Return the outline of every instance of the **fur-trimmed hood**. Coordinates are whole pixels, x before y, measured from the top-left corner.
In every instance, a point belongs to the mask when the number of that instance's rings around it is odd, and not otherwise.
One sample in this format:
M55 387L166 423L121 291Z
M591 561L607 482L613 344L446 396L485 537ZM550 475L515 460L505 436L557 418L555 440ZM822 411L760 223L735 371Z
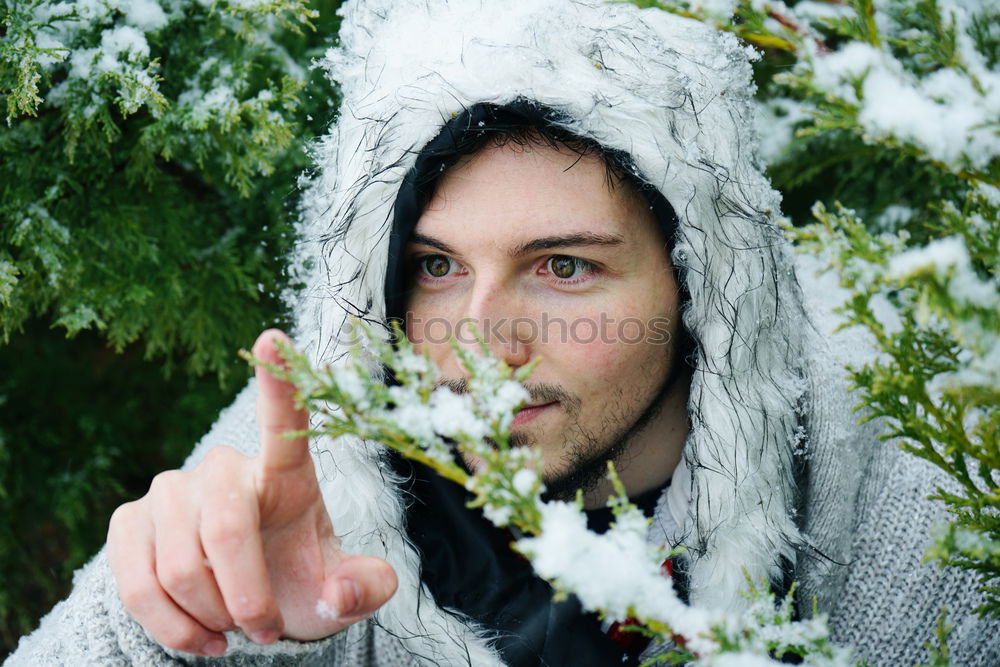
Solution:
M318 362L335 363L343 356L336 337L349 315L383 319L387 249L397 191L419 152L451 118L477 103L507 104L525 98L562 113L565 130L631 156L640 174L661 192L677 213L679 223L671 260L682 269L690 299L683 320L697 348L689 405L691 430L684 454L691 499L678 539L686 545L692 603L739 609L745 578L780 580L800 541L794 515L793 449L800 438L798 412L803 390L804 317L788 251L775 222L779 201L754 157L756 141L751 125L751 53L732 36L662 11L590 0L380 0L344 3L340 47L329 51L323 64L341 85L343 102L338 119L315 149L316 169L308 185L302 228L312 266L307 292L297 308L298 339ZM326 498L335 526L349 548L388 556L401 573L400 594L379 616L384 625L411 627L414 601L403 592L408 584L418 590L416 558L400 535L401 504L397 494L386 492L385 474L372 465L378 453L356 442L321 446L318 459L327 477ZM447 625L451 634L464 632L426 603L418 622ZM482 656L469 655L475 665L493 660L484 646Z

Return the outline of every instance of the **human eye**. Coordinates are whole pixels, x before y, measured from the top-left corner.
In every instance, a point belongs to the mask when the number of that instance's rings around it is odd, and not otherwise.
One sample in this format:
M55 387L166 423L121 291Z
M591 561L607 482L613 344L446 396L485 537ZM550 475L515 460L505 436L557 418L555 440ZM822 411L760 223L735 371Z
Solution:
M451 275L459 272L460 265L449 257L439 254L428 254L416 258L418 278L431 281L443 279Z
M578 257L562 255L553 255L546 260L545 267L546 272L550 274L559 281L571 283L581 282L590 276L595 272L596 267L593 263Z

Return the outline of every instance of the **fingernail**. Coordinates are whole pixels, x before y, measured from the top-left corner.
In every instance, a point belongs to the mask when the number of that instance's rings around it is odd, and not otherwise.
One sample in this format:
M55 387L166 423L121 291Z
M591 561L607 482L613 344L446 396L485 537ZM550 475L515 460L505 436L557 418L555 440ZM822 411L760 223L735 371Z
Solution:
M270 644L276 641L281 633L277 630L265 630L252 633L250 635L251 640L258 644Z
M346 579L341 581L339 585L340 589L340 601L339 610L341 616L351 616L356 612L361 603L361 591L359 585L353 580Z
M202 648L203 653L210 656L221 656L226 652L227 646L227 642L223 639L215 638L209 640Z

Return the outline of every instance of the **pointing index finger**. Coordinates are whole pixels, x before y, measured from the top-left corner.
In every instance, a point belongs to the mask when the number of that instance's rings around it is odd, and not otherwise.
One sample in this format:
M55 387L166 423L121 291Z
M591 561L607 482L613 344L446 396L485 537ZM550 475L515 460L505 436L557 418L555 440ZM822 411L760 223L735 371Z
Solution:
M265 469L287 470L302 466L311 461L309 454L307 437L288 438L283 435L290 431L301 431L308 428L308 412L303 409L296 409L294 400L295 388L291 383L277 379L265 367L257 366L255 372L258 384L257 419L261 437L260 463ZM260 334L253 347L253 354L262 361L281 366L285 363L275 343L280 341L290 346L291 342L287 335L276 329L269 329Z

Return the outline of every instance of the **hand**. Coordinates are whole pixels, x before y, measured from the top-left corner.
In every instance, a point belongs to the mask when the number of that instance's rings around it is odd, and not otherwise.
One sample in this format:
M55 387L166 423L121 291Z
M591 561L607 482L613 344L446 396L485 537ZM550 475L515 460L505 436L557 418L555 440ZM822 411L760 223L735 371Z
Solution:
M225 630L239 628L257 643L268 644L282 636L299 640L318 640L371 615L394 594L397 584L396 574L384 560L368 556L351 556L341 551L322 499L306 438L283 438L285 432L306 429L308 413L294 408L292 386L256 368L259 392L257 411L262 447L259 457L251 458L227 447L214 448L194 471L167 471L154 478L147 496L119 507L110 520L107 555L126 609L163 646L198 655L220 655L226 650ZM270 329L257 338L253 354L269 362L282 363L273 342L288 339L282 332ZM330 613L317 614L317 604L321 601Z

